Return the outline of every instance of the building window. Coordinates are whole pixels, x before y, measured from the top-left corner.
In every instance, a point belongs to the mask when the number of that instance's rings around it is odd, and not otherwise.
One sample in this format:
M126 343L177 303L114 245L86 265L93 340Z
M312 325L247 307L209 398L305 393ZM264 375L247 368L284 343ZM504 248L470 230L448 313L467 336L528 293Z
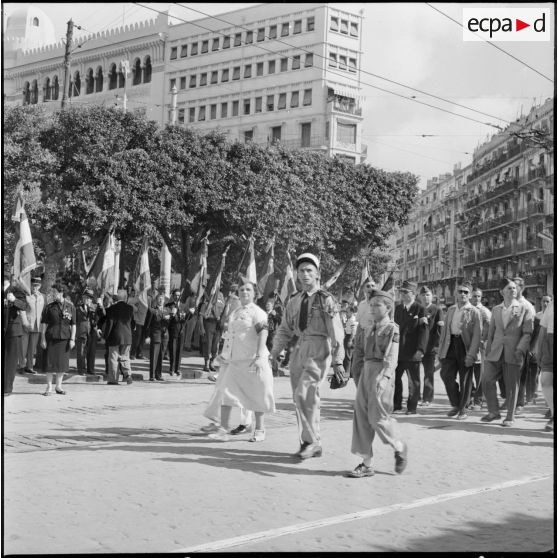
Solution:
M36 17L34 17L32 21L32 26L37 27L39 27L39 19Z
M358 36L358 23L351 23L350 26L350 35L356 37Z
M294 57L293 55L292 66L292 70L299 69L300 67L300 55L295 55Z
M281 58L280 65L280 70L281 72L289 70L288 69L288 58Z
M152 68L150 56L146 56L144 60L144 64L143 79L144 83L148 83L151 82L152 72Z
M267 111L273 111L274 109L274 95L269 95L267 96L266 107Z
M99 66L97 69L95 80L95 91L98 92L102 92L103 88L103 72L101 67ZM144 73L148 70L145 68Z
M297 34L301 33L302 29L302 20L296 20L295 19L294 24L293 34Z
M169 84L169 91L172 91L173 87L177 86L176 85L176 78L171 78Z
M229 69L223 69L222 72L221 78L221 82L228 82L229 80Z
M305 91L304 89L303 104L305 106L307 106L312 104L312 89L306 89Z
M315 27L315 20L314 16L312 16L307 18L307 26L306 30L309 31L314 31Z
M344 70L348 69L347 68L347 57L343 55L339 55L339 69Z
M245 66L244 77L245 78L251 78L252 76L252 65L250 64Z
M337 68L337 55L334 53L330 53L329 56L329 67Z
M110 68L109 73L109 90L111 90L117 88L117 75L116 64L113 63Z
M297 91L295 91L291 93L291 102L290 104L291 108L295 108L299 106L299 92Z
M245 99L243 102L243 107L244 107L243 111L244 115L249 115L251 106L250 108L251 103L250 99Z
M348 68L350 72L355 72L357 71L356 64L356 58L349 58L348 63L349 61Z
M340 32L344 34L348 34L348 21L346 20L341 19L340 24Z
M301 124L301 147L310 147L311 129L311 123L305 123Z
M181 45L180 57L182 58L187 57L187 45Z
M230 48L230 36L224 36L223 41L222 49Z
M226 118L227 116L228 103L224 102L225 103L221 103L221 118Z
M177 53L178 47L171 47L170 54L170 59L172 60L177 58Z
M263 76L264 67L264 63L263 62L259 62L256 66L256 75L259 76Z
M206 86L207 84L207 73L202 73L200 76L200 86Z
M88 94L92 94L94 91L94 77L93 70L94 69L90 68L87 71L85 81L86 79L86 89L85 93Z
M234 37L234 47L241 46L242 40L242 34L240 33L236 33Z
M264 41L265 37L265 28L259 28L257 32L257 41L260 42Z
M262 111L262 97L256 97L255 100L255 113L261 113Z
M233 74L232 78L233 80L237 80L240 79L240 67L234 67L233 70Z
M244 142L247 143L251 142L253 139L253 130L246 130L248 131L244 131Z
M216 104L212 104L211 106L210 104L210 117L212 120L217 118L217 106Z
M197 43L192 43L190 50L190 56L193 56L198 54L198 43L196 42Z
M182 76L184 77L180 77L180 89L186 89L186 76Z
M191 88L195 88L196 86L196 75L191 75L190 78L189 87Z
M210 80L211 84L216 84L218 81L218 71L212 71Z
M253 31L247 31L246 33L245 42L246 44L250 44L253 43Z
M339 20L337 17L333 17L332 15L330 22L330 30L333 31L338 31L339 29Z
M195 107L191 107L189 110L189 122L191 123L195 122Z
M276 126L271 128L271 139L272 143L281 140L281 126Z
M232 102L232 116L238 116L239 112L239 102L238 100Z
M205 121L206 117L206 108L205 106L201 106L199 109L198 117L198 121Z
M281 30L281 36L288 36L289 34L289 24L287 21L286 23L282 23Z
M279 95L278 104L277 106L278 110L285 109L286 107L286 93L280 93Z
M305 67L312 67L313 65L313 53L307 53L305 57Z
M357 129L356 124L346 124L338 122L337 125L337 141L348 144L356 144L356 133Z
M203 40L205 41L202 41L201 53L207 53L209 48L209 41L207 40Z
M275 67L276 65L275 60L270 60L268 63L268 74L272 74L275 73Z
M184 124L185 120L185 110L186 109L182 108L178 110L178 123L180 124Z
M273 39L277 38L277 25L271 25L269 29L269 39Z
M212 41L212 51L216 51L219 50L219 38L214 38Z

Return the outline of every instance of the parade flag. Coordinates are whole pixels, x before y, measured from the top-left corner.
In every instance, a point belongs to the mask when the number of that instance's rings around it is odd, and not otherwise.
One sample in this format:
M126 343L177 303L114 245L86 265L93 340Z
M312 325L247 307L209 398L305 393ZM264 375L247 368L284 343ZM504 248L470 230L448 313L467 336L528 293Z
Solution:
M226 257L229 247L228 245L227 247L222 255L220 266L219 268L209 295L209 301L205 310L204 317L209 318L213 309L217 304L219 300L221 287L222 275L225 265Z
M261 278L258 283L258 287L259 293L265 302L275 290L274 259L274 251L275 241L273 238L268 244L264 263Z
M13 270L14 278L27 295L31 293L30 282L30 272L37 267L37 265L34 253L30 228L28 219L25 210L22 196L20 191L17 198L15 209L12 218L14 221L19 222L19 227L16 228L16 244L14 254L14 265Z
M364 294L363 295L364 285L372 278L370 274L368 264L368 260L364 258L361 274L360 280L356 290L357 294L357 298L360 300L363 298Z
M333 275L324 283L323 288L327 290L331 288L331 287L338 279L344 270L348 262L344 262L340 265L339 265L337 269Z
M207 282L207 268L208 246L208 234L202 239L200 248L193 259L193 265L191 265L188 279L191 295L196 296L196 308L201 301Z
M392 270L383 285L381 290L387 292L393 292L394 290L394 283L393 272Z
M147 237L145 237L138 258L133 274L133 283L138 295L139 301L145 306L149 308L148 293L151 289L151 280L149 262L149 241Z
M254 240L252 236L249 238L247 251L248 253L248 263L245 274L240 273L241 280L244 282L251 282L257 285L257 277L255 259Z
M88 272L87 277L95 279L97 288L103 293L113 294L115 287L114 283L115 257L115 240L112 228L107 234Z
M287 252L288 262L280 294L280 299L285 306L291 295L297 291L293 268L290 256Z

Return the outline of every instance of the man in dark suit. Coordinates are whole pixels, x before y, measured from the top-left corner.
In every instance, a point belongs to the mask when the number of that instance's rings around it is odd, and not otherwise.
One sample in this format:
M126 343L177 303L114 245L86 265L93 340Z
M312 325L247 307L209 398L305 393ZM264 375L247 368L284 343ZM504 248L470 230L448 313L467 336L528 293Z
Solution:
M180 291L175 291L172 298L165 306L168 310L170 314L168 329L169 335L168 347L170 363L169 374L180 376L180 368L182 352L186 328L187 308L180 303ZM175 296L178 292L178 297Z
M401 412L403 391L402 380L403 374L406 370L408 377L408 387L409 393L406 414L415 414L420 394L420 364L426 351L428 339L428 320L423 306L415 301L415 296L417 284L404 280L400 288L401 302L395 307L394 320L400 328L400 340L398 362L396 370L394 401L394 412Z
M22 313L26 311L28 307L25 293L18 287L9 286L3 290L3 304L4 308L3 333L4 366L3 383L3 395L11 395L17 368L18 361L21 356L22 338L24 334Z
M132 341L132 331L134 327L134 323L133 316L134 308L126 302L128 294L126 290L119 289L116 296L117 302L106 309L105 334L105 338L108 349L108 385L118 385L119 369L119 365L128 384L132 383L130 360L130 349Z
M83 293L79 302L76 307L76 346L77 370L79 375L85 375L87 370L87 347L90 336L96 336L96 331L92 331L92 318L94 315L94 311L91 306L94 295L93 290L86 289Z

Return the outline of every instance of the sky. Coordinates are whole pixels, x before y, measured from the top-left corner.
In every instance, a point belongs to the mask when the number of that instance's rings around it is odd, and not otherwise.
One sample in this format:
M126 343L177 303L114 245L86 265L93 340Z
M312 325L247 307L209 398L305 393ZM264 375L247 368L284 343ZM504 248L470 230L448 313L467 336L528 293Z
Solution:
M458 22L463 22L463 8L481 5L465 3L418 3L330 3L330 5L356 13L363 9L364 29L362 45L362 93L365 98L363 114L363 140L368 146L367 164L390 171L408 171L420 176L420 186L425 188L427 179L452 171L455 164L467 165L475 148L498 130L486 123L504 126L554 94L554 84L526 66L522 62L553 80L555 71L554 45L555 29L549 42L500 42L494 43L521 61L515 60L485 42L464 42L461 27L434 9L441 11ZM130 3L36 3L53 21L58 39L64 38L68 19L93 32L157 17L155 11ZM172 14L189 21L199 19L202 15L173 3L144 3L144 5L159 10L171 9ZM212 16L255 4L195 3L189 5ZM551 9L551 26L554 22L554 3L491 3L483 2L482 7L542 7ZM5 16L22 4L4 3ZM455 102L486 114L481 114L456 106ZM448 112L421 105L417 101L436 106ZM449 101L445 102L423 94L428 93ZM460 115L480 121L476 122L455 115ZM402 85L423 91L414 91Z

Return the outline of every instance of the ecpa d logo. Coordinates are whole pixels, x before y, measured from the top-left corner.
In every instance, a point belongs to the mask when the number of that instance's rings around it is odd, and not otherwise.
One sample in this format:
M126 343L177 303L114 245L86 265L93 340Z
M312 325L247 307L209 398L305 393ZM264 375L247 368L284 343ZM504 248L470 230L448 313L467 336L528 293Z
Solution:
M553 22L549 8L463 8L463 41L476 41L489 40L493 42L508 41L550 41L551 29Z

